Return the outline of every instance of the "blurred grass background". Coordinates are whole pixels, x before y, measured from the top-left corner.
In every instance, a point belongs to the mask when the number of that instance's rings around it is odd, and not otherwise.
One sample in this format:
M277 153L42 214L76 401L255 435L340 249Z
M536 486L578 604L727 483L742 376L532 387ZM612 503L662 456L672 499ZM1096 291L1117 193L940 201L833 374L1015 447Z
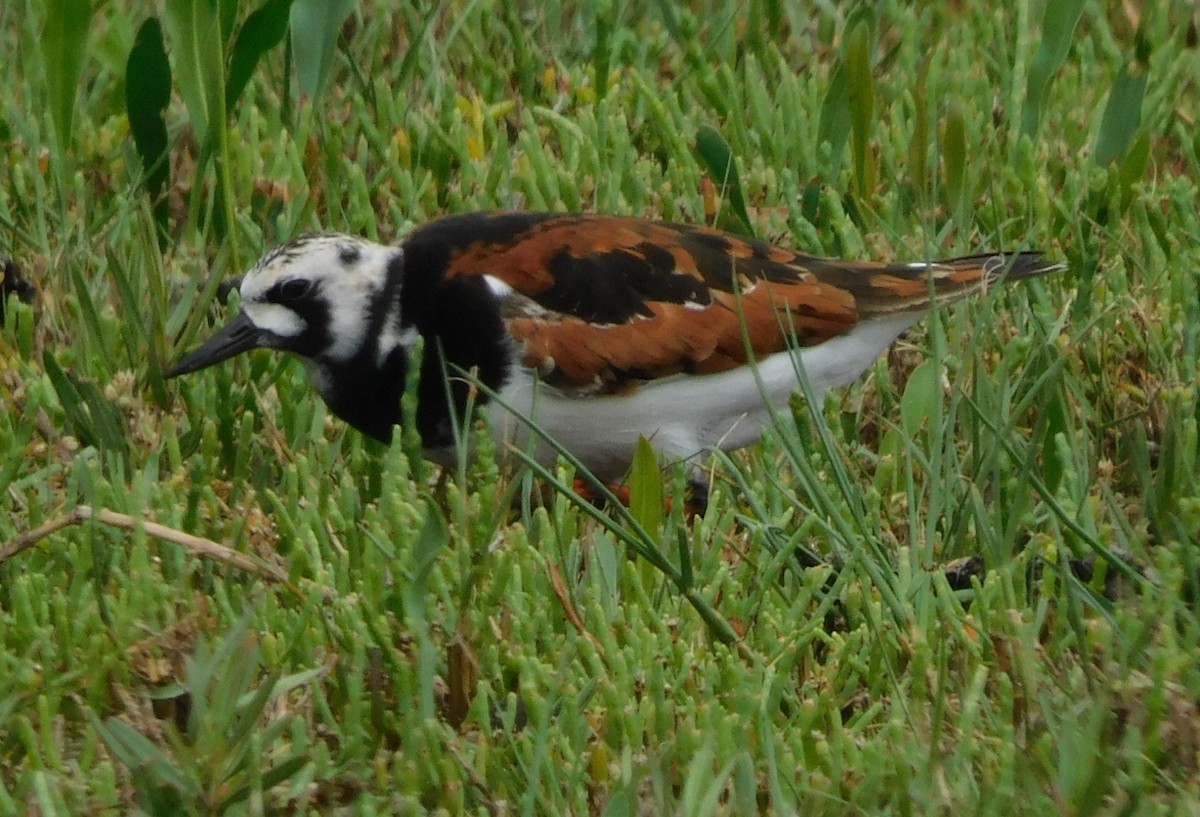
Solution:
M7 298L0 360L0 814L753 814L1174 814L1200 810L1198 329L1200 249L1197 13L1190 2L822 3L306 2L16 0L0 7L7 80L0 88L0 245L41 293L33 305ZM815 408L800 399L759 447L717 461L710 511L694 523L649 501L599 519L485 456L442 477L397 445L382 451L328 416L296 361L256 354L167 386L160 369L220 317L217 288L273 243L321 227L387 240L440 213L500 208L602 211L712 224L817 253L884 260L1033 247L1070 262L1070 272L992 294L929 319L878 362L863 382ZM632 476L635 495L682 486L643 458ZM987 568L967 589L951 588L949 565L975 555Z

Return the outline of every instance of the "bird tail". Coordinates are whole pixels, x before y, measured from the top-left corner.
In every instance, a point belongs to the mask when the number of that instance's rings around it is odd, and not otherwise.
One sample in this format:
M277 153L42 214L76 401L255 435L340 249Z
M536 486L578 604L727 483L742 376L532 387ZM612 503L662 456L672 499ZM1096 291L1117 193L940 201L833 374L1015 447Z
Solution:
M1045 260L1043 254L1037 250L1013 253L994 253L963 256L933 263L929 267L936 279L948 273L951 278L954 272L965 272L976 279L978 285L984 287L1000 281L1017 281L1064 270L1067 264Z
M852 288L861 311L866 314L884 314L926 311L932 306L943 306L968 296L985 291L995 284L1022 280L1066 269L1066 264L1046 261L1040 252L979 254L932 262L889 264L863 277Z

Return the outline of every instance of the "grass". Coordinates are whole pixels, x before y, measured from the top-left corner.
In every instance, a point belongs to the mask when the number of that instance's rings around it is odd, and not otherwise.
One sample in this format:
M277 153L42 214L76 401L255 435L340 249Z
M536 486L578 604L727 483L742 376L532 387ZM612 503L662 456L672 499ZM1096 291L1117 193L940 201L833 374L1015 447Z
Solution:
M42 292L34 307L9 299L0 352L0 815L148 813L743 814L1174 814L1200 811L1200 556L1199 165L1196 16L1187 4L902 4L672 4L464 3L362 6L349 17L324 77L306 62L303 85L325 93L298 99L283 45L270 48L230 110L228 128L200 145L178 89L166 110L170 166L166 221L144 196L125 107L126 60L153 3L101 4L81 42L77 21L42 29L48 9L19 1L0 8L9 79L0 90L0 243ZM799 398L759 447L717 460L710 510L694 523L635 498L634 515L599 518L485 454L441 478L400 442L384 451L328 417L297 362L261 353L167 385L160 368L206 331L217 286L273 242L322 226L389 240L436 214L483 208L594 210L717 224L816 252L883 259L1034 246L1070 263L1069 273L993 292L929 319L880 360L862 382L815 408ZM223 81L203 42L190 42L189 99ZM952 589L948 565L977 555L987 568L967 589ZM634 492L657 491L642 460Z

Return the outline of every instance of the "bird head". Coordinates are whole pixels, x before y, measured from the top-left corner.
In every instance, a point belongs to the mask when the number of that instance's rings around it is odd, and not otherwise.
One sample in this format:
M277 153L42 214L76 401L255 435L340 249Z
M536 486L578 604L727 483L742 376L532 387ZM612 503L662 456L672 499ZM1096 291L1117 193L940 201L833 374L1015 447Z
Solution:
M317 368L318 386L325 369L341 365L367 352L380 360L408 339L401 331L399 297L403 266L403 251L343 234L326 233L303 236L267 252L243 278L240 287L241 311L233 320L164 373L169 378L198 371L255 348L272 348L296 354Z

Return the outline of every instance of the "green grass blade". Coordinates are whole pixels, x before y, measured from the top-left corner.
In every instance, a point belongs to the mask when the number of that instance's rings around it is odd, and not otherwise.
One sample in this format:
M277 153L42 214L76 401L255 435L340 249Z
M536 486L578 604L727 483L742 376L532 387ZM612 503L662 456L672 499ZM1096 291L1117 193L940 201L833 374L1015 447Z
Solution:
M50 111L55 128L56 144L60 158L65 157L71 142L77 97L84 59L88 52L87 43L93 8L90 0L47 0L44 7L45 19L40 46L43 69L46 77Z
M251 78L255 69L265 55L283 41L287 32L292 0L268 0L246 18L232 47L226 92L226 112L232 113Z
M729 203L748 235L753 236L753 228L747 211L740 178L732 152L728 144L717 129L708 124L702 124L696 131L696 146L697 152L718 188Z
M302 97L315 101L322 96L328 83L339 36L344 21L356 6L355 0L294 0L290 9L291 43L297 78L298 91Z
M919 435L931 419L939 415L942 395L940 366L934 361L925 361L917 366L908 377L900 403L901 425L907 437L914 438Z
M824 169L824 178L829 181L835 181L839 174L846 147L852 128L852 122L848 89L848 72L843 60L835 66L830 77L829 84L822 99L818 121L817 138L818 145L830 144L830 165ZM811 209L815 213L815 202Z
M595 30L595 42L592 53L592 63L597 100L602 100L608 95L610 65L613 51L612 36L616 17L619 12L617 0L596 3Z
M168 134L163 114L170 102L172 75L164 44L162 28L158 18L152 17L146 20L139 29L126 63L125 79L126 107L131 132L142 166L145 190L151 201L160 241L165 243L168 233L168 210L165 195L170 183L170 167L168 159Z
M1118 181L1120 192L1120 199L1119 204L1120 214L1127 213L1136 193L1135 186L1144 179L1149 166L1151 142L1151 136L1149 132L1143 131L1133 142L1125 153L1118 171Z
M967 172L967 153L965 121L961 107L952 102L946 114L942 132L941 147L942 168L945 180L945 200L950 211L954 213L959 224L965 229L969 224L969 213L967 206L970 200Z
M215 4L204 0L178 0L165 4L164 15L166 38L173 57L174 79L178 91L185 102L189 119L198 143L205 146L211 138L210 129L223 127L224 99L224 41L221 35L220 18Z
M160 785L169 786L182 796L193 794L195 788L185 774L162 754L161 749L129 724L117 718L112 718L102 721L92 716L94 728L114 756L136 774L150 777Z
M1148 80L1149 47L1139 35L1138 52L1134 60L1123 66L1114 83L1105 106L1093 153L1094 161L1101 166L1120 161L1125 157L1134 141L1141 123L1141 113Z
M641 527L651 535L657 535L662 529L664 516L663 476L658 464L656 455L652 446L644 437L639 437L629 478L630 498L630 511Z
M50 352L46 351L43 357L43 365L63 408L68 428L83 444L93 446L102 451L111 451L126 459L129 455L121 414L104 395L95 383L75 378L63 370Z
M871 63L872 28L866 20L861 20L852 29L848 38L845 57L847 102L851 129L852 153L857 195L865 201L874 191L875 183L874 159L870 148L874 123L874 107L875 97Z
M1074 32L1086 4L1085 0L1052 0L1046 3L1041 29L1041 39L1028 73L1022 118L1021 133L1031 139L1037 135L1043 115L1043 108L1051 81L1063 65L1068 55Z

